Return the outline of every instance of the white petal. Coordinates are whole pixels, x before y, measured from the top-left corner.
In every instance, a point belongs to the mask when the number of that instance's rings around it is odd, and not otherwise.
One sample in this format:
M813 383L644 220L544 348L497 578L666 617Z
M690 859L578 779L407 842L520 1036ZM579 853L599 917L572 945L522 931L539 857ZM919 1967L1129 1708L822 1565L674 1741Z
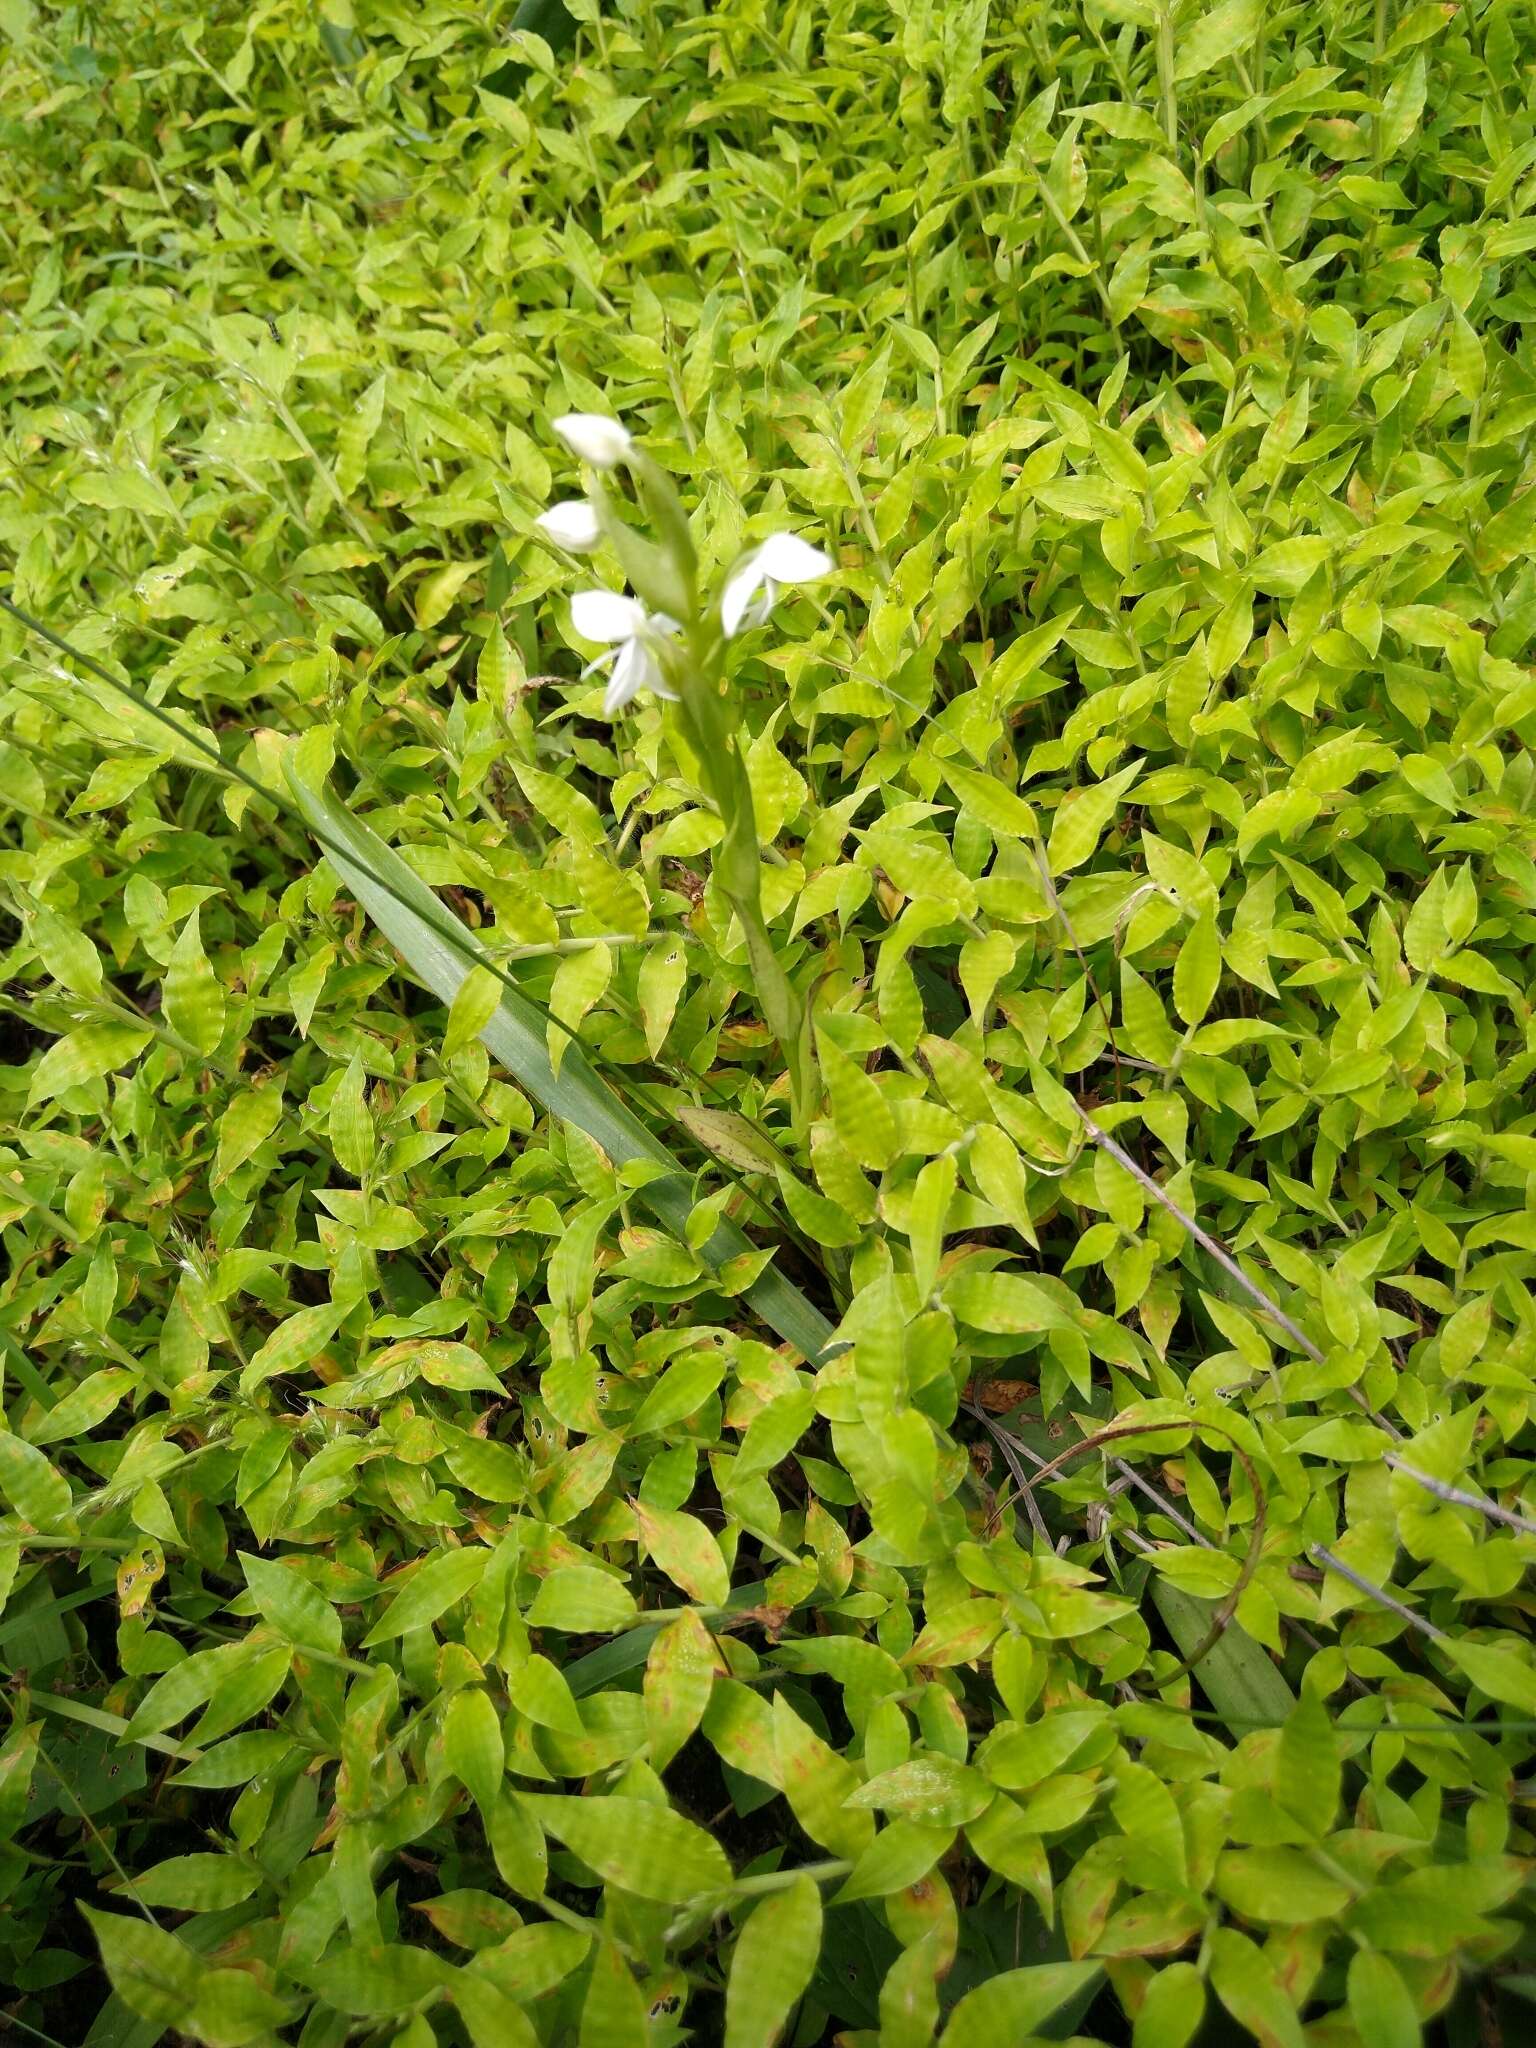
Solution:
M553 420L554 430L574 454L598 468L611 469L626 458L633 449L633 440L627 430L617 422L600 415L573 413Z
M640 689L649 685L655 673L654 661L640 640L633 638L625 641L619 651L604 698L604 712L610 717L615 716L633 699Z
M785 532L770 535L757 550L757 561L762 574L781 584L799 584L814 581L828 574L833 566L831 558L795 534Z
M747 610L742 621L742 630L752 629L766 623L771 615L779 593L779 585L771 578L764 578L761 593Z
M747 607L763 582L766 573L761 564L761 550L747 555L727 579L721 594L720 606L722 629L728 638L739 630Z
M661 664L653 638L659 632L671 638L683 629L666 614L658 613L652 615L648 625L648 637L653 643L645 646L648 668L644 686L657 696L673 702L679 701L678 693L670 688L665 681Z
M601 536L601 530L595 511L585 499L573 499L555 504L539 517L536 523L541 531L556 544L570 552L581 553L590 551L597 546Z
M576 592L571 599L571 619L575 632L585 640L606 643L630 640L645 627L646 617L643 607L634 599L611 591L596 589Z

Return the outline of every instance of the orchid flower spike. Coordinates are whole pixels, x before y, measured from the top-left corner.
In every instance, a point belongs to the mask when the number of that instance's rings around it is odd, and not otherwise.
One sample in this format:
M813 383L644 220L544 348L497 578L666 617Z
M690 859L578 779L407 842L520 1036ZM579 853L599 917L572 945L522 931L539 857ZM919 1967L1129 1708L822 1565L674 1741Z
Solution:
M554 430L572 453L597 469L612 470L633 453L634 443L630 434L620 423L600 415L573 412L553 420Z
M774 533L740 560L726 580L720 600L721 624L727 637L764 621L770 613L781 585L797 585L819 580L834 567L830 557L793 533Z
M595 589L574 593L571 603L572 624L580 638L609 644L612 650L591 662L583 672L585 676L608 665L611 670L604 700L604 713L615 717L643 688L658 696L676 701L676 693L665 684L655 649L658 636L676 634L680 629L676 621L662 613L648 614L636 599L607 590Z
M536 523L541 532L551 541L568 552L577 554L590 552L598 546L601 536L600 522L592 505L582 498L558 502L537 518Z

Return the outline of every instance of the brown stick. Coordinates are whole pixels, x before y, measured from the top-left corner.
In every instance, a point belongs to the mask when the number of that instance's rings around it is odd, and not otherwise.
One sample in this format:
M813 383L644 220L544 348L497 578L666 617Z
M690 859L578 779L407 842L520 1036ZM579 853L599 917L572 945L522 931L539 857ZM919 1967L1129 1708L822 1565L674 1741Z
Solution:
M1536 1523L1515 1511L1448 1483L1435 1479L1409 1464L1394 1453L1387 1453L1384 1460L1392 1469L1401 1473L1441 1500L1477 1511L1486 1517L1524 1533L1536 1535Z
M1309 1553L1327 1568L1345 1579L1360 1591L1398 1616L1414 1628L1433 1640L1443 1639L1445 1632L1419 1615L1375 1583L1356 1572L1322 1545L1313 1543Z

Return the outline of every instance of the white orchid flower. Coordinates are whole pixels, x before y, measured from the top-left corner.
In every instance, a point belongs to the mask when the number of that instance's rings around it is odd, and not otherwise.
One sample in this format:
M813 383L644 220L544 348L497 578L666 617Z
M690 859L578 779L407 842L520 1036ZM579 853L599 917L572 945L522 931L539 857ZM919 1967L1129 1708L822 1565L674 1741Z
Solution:
M727 578L720 600L721 624L727 637L766 620L777 598L780 586L804 584L823 578L834 566L829 556L793 533L784 532L771 535L742 559Z
M583 676L612 665L603 705L606 716L615 717L643 688L675 702L677 693L666 685L655 650L658 636L677 634L679 623L662 613L649 614L636 599L607 590L597 589L575 592L571 601L572 625L582 639L610 644L613 651L598 657L583 670Z
M561 416L553 421L554 430L574 455L597 468L607 470L614 468L633 452L634 442L628 431L618 422L601 415L575 413Z
M596 548L601 538L601 528L594 508L584 498L558 502L537 518L536 524L548 539L570 553L586 553Z

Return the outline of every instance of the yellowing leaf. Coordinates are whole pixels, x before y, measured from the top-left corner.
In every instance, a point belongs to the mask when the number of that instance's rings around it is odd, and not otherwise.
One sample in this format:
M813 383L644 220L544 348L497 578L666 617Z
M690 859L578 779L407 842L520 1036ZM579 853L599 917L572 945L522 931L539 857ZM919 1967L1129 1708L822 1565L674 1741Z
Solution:
M418 628L425 631L437 625L451 609L464 585L477 571L476 563L450 563L427 575L418 586L415 599L415 617Z
M702 1620L692 1611L683 1611L656 1633L647 1657L644 1685L645 1714L651 1764L662 1771L697 1728L707 1708L717 1673L723 1670L720 1654Z
M669 1032L686 977L686 958L682 944L674 942L667 945L647 948L643 956L638 978L638 998L648 1051L653 1059L658 1056Z
M723 1606L730 1593L730 1573L714 1537L702 1521L681 1511L648 1506L641 1500L636 1509L642 1540L654 1561L691 1599L708 1606Z
M781 1694L775 1694L772 1708L776 1783L780 1786L802 1829L834 1855L857 1857L874 1837L873 1816L847 1804L861 1782L850 1764L824 1742L793 1710Z

